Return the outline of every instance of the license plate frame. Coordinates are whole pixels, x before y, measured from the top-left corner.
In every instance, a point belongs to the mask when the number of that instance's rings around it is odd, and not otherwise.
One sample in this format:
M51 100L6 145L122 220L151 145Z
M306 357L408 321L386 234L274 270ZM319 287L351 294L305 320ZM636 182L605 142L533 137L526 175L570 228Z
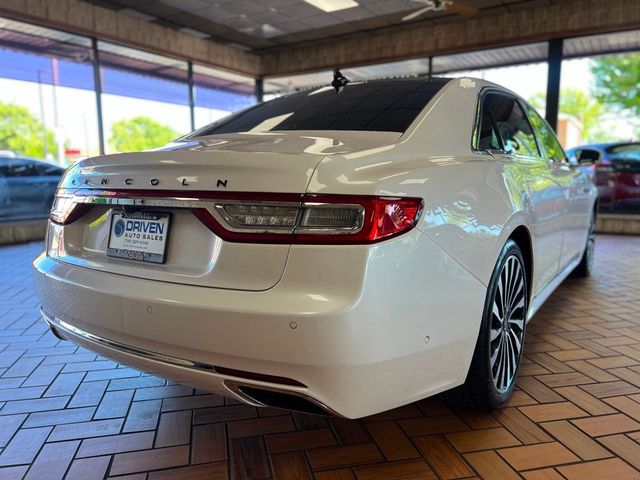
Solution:
M165 212L113 210L111 214L107 250L107 256L145 263L161 264L165 263L171 225L171 213ZM166 226L161 233L163 240L158 240L153 237L159 235L157 232L132 232L133 238L129 237L121 238L128 233L122 223L120 228L124 229L119 236L115 231L116 223L120 220L126 221L128 220L146 222L159 221ZM154 243L151 248L146 249L142 246ZM127 246L132 248L124 248L123 243ZM155 245L158 241L162 245Z

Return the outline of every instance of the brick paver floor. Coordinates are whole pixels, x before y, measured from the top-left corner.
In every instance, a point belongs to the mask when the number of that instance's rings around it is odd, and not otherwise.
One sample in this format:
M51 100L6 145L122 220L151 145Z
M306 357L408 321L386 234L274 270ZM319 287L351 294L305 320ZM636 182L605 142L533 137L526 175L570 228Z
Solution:
M633 479L640 477L640 238L600 236L594 277L585 280L569 279L556 292L532 322L527 335L526 354L517 390L507 408L493 413L481 413L451 408L437 399L426 400L359 421L315 417L269 409L260 410L138 372L53 337L38 316L38 302L31 284L30 261L40 249L38 243L0 248L0 479L9 479L174 479L294 479L342 480L467 478L544 480Z

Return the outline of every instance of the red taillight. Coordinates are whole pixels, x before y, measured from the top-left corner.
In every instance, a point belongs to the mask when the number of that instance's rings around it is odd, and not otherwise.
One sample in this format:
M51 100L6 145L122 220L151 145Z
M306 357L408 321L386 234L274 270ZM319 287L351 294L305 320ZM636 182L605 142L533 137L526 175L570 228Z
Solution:
M294 236L294 243L317 244L362 244L373 243L399 235L408 231L415 226L421 213L423 204L422 199L418 198L334 195L306 195L303 206L310 204L339 205L356 205L362 208L362 223L360 229L349 231L343 231L311 232L299 226L296 230Z
M254 243L333 244L366 244L378 242L407 232L415 226L422 210L423 202L418 198L408 198L338 195L305 195L300 203L295 206L296 212L291 211L294 204L282 205L272 201L262 202L258 193L250 199L246 197L239 202L243 207L239 208L238 203L221 200L217 202L215 210L201 208L193 210L194 215L201 220L203 224L224 240L235 242Z
M408 229L413 227L420 213L422 206L422 201L415 199L390 199L380 198L376 200L376 215L377 221L376 228L372 231L371 240L375 240L395 235Z
M94 204L139 205L143 208L190 208L194 215L208 228L221 238L229 242L298 244L364 244L373 243L399 235L413 228L419 219L423 204L420 198L337 195L210 192L187 192L135 190L123 191L78 190L74 192L58 191L51 213L51 221L62 224L69 224L84 214Z
M79 218L83 215L90 209L90 205L77 203L72 194L57 191L56 193L50 213L50 218L53 222L64 225L71 223Z

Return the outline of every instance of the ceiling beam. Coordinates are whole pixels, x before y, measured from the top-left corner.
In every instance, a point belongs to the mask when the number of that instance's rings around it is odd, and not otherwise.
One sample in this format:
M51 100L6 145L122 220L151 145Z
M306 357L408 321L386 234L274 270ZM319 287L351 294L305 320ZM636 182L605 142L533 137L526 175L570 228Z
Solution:
M443 24L415 26L410 24L404 29L389 29L328 39L314 44L266 51L261 53L262 76L281 76L322 70L375 64L414 58L455 53L590 34L611 32L640 27L640 3L626 0L565 0L542 6L535 1L531 8L492 15L488 14L465 20Z
M195 37L176 30L131 17L113 10L94 5L80 0L48 0L44 1L26 0L1 0L0 5L0 16L23 20L49 27L143 49L152 52L192 61L255 77L260 73L260 57L256 54L235 48L210 40Z

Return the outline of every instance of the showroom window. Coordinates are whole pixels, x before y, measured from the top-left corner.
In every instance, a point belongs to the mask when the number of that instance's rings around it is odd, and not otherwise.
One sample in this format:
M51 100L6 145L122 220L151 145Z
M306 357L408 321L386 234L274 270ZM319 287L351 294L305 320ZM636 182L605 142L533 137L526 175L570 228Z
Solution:
M99 153L99 144L91 48L91 41L87 38L11 20L0 18L0 115L4 120L0 137L0 150L49 161L65 166L80 158Z
M600 210L605 213L624 214L640 212L638 181L640 177L640 147L637 143L640 135L640 104L637 93L640 82L640 29L621 32L572 38L564 41L560 95L558 132L572 162L589 173L598 188ZM624 153L636 151L636 155Z
M200 65L194 63L193 69L195 116L195 128L199 128L225 117L231 113L248 107L256 103L256 98L254 94L255 84L253 78Z
M98 42L102 91L103 118L105 145L107 153L140 151L159 147L191 131L187 62L105 42Z

